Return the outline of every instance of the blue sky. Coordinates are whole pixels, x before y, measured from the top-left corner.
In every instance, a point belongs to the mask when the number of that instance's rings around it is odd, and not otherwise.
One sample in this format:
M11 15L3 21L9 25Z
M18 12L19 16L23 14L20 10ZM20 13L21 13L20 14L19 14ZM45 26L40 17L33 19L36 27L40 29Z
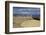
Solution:
M28 7L13 7L13 15L17 15L15 14L20 15L32 15L39 16L40 14L40 8L36 8Z

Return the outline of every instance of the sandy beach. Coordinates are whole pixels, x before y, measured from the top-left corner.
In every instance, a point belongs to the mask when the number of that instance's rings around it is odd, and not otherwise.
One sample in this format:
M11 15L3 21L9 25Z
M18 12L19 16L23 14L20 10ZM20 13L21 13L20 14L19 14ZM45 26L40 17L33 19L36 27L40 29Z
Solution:
M26 27L39 27L40 25L40 20L36 20L34 19L30 16L25 16L27 17L21 16L13 16L13 28L19 28L23 27L21 28Z

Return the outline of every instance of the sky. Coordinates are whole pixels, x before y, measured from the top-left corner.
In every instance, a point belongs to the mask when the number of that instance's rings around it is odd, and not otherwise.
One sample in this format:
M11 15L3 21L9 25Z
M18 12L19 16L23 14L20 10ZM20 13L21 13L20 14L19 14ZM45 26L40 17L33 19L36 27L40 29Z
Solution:
M36 8L30 7L13 7L13 13L14 17L16 15L29 15L32 16L30 15L35 16L39 16L40 14L40 8Z

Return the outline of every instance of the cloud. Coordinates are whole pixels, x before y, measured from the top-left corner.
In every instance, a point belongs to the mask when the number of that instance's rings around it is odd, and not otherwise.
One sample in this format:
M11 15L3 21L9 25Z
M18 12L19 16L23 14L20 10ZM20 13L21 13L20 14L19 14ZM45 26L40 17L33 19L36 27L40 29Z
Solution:
M25 15L23 14L32 15L39 15L40 13L40 8L27 8L23 7L25 8L19 7L14 7L13 10L13 14L21 14Z

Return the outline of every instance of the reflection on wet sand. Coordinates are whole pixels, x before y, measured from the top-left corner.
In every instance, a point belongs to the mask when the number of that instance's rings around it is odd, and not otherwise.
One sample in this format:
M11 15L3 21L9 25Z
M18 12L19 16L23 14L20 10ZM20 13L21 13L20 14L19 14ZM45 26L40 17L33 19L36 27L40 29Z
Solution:
M14 28L18 28L23 27L21 28L26 27L39 27L40 25L40 20L36 20L34 19L30 16L24 16L26 17L22 16L13 16L13 26Z

